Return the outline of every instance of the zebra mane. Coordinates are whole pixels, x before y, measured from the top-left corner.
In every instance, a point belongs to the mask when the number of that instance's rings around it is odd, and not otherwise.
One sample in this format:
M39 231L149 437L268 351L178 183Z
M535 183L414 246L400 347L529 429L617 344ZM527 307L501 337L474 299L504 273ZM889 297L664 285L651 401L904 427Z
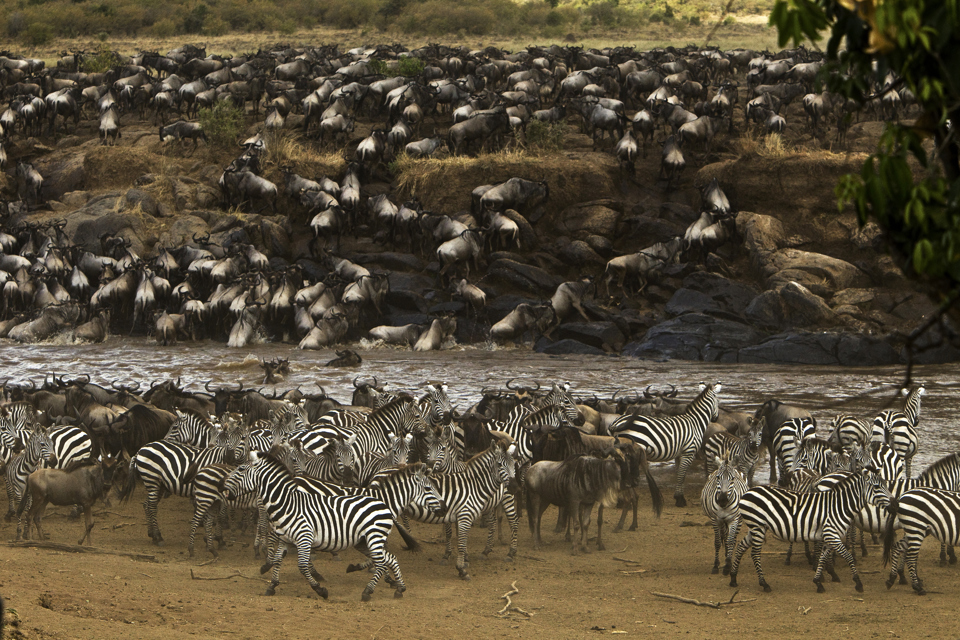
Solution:
M368 416L368 420L379 415L383 412L386 412L393 408L404 404L413 402L414 398L407 394L401 394L371 412Z
M920 473L919 478L926 480L931 476L938 475L942 471L952 466L956 466L960 461L960 453L953 453L942 458L933 463Z
M426 465L422 462L414 462L416 463L402 464L396 467L381 470L373 479L373 482L387 478L398 476L406 474L414 473L420 469L425 469Z
M271 461L282 467L290 476L295 478L297 474L295 470L291 468L288 458L289 449L288 445L280 444L274 444L269 451L261 453L261 457Z

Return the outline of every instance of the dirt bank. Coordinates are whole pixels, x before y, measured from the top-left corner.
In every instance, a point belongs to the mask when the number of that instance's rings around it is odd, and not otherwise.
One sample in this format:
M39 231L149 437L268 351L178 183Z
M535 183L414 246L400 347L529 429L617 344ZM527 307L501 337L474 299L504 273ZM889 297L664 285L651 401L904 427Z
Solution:
M146 536L141 487L129 504L99 508L93 541L97 548L153 555L156 562L138 561L126 557L4 547L0 555L0 590L19 621L10 638L133 638L163 640L188 636L252 638L409 638L494 637L579 638L598 635L770 638L795 637L820 627L835 637L884 638L949 637L957 630L951 605L960 590L960 572L955 565L941 569L936 562L936 544L928 539L921 556L921 575L930 591L927 597L916 597L906 585L885 589L878 546L861 563L866 592L855 593L847 569L839 568L843 583L826 585L827 593L817 595L806 563L783 566L784 543L768 541L762 559L773 593L761 592L751 565L743 566L736 601L749 601L714 609L655 597L652 592L668 593L707 602L728 602L735 593L724 576L710 574L713 535L694 498L703 479L698 474L687 483L688 508L667 507L659 522L650 515L648 499L642 500L638 531L614 534L603 528L607 550L572 556L568 545L551 530L555 509L544 514L544 551L534 551L525 521L521 525L519 555L515 562L505 562L506 548L498 545L488 559L481 556L484 532L474 528L470 541L472 581L460 581L453 566L441 566L440 529L416 524L413 531L426 543L421 554L398 551L399 539L391 539L409 589L402 600L393 600L391 589L380 586L369 603L359 602L366 575L344 574L345 565L358 559L355 551L345 552L339 564L322 555L314 559L331 592L329 603L318 599L287 558L276 597L267 597L251 549L252 533L227 532L232 542L211 565L205 551L192 560L186 556L188 522L192 512L187 499L167 499L160 504L160 524L167 542L164 548L154 547ZM45 523L51 542L75 543L83 525L64 516L68 510L50 508ZM519 590L511 602L531 615L499 613L513 582ZM1 522L0 538L13 539L16 524ZM657 473L664 487L671 475L663 465Z

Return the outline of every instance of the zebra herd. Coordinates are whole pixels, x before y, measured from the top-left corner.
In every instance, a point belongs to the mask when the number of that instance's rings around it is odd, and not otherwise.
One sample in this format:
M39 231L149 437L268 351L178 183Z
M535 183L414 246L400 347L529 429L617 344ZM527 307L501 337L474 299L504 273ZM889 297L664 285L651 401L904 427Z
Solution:
M314 549L335 554L352 546L368 558L347 571L370 569L374 572L361 597L367 601L380 581L386 580L398 598L407 590L397 558L387 550L386 539L395 527L409 548L419 547L409 530L409 521L444 525L447 560L454 554L459 577L470 579L467 534L475 523L488 528L484 557L490 552L501 511L510 527L509 560L517 556L521 491L539 491L528 470L551 460L551 448L572 435L582 447L574 456L619 460L606 466L621 482L604 490L626 510L632 498L636 528L636 478L646 472L657 516L661 499L647 462L677 461L676 504L685 507L684 479L696 457L704 459L708 475L701 492L701 506L714 527L714 573L721 572L720 548L724 548L723 572L736 587L741 558L749 550L762 588L769 591L760 560L766 536L814 545L815 583L821 592L823 573L838 581L832 562L837 554L848 562L858 592L863 588L854 557L855 532L884 536L884 559L893 563L887 585L909 578L917 594L926 593L916 571L922 539L932 534L943 544L942 563L960 538L960 452L943 458L912 479L909 462L917 450L922 385L906 391L902 409L882 411L873 422L848 414L835 417L827 438L817 437L815 418L803 410L773 401L765 403L751 416L727 411L720 406L721 383L703 384L691 403L628 404L613 413L608 405L572 396L568 385L554 384L547 394L519 388L504 407L491 407L485 399L462 414L453 408L445 385L429 383L418 396L373 387L363 404L332 403L320 411L303 394L273 401L268 417L174 407L165 435L119 451L85 422L47 426L52 418L69 423L69 411L58 416L49 404L39 411L36 398L0 403L0 455L5 468L9 521L17 514L30 473L42 466L68 469L111 454L129 457L128 473L119 490L121 501L127 501L142 482L148 535L156 545L164 544L156 513L161 497L179 496L193 499L188 552L193 556L195 533L202 523L206 548L216 556L223 543L222 523L230 509L257 517L255 554L267 558L261 572L272 571L268 594L275 594L283 555L295 549L299 571L318 595L328 597L310 557ZM779 484L750 487L763 446L772 448ZM579 509L581 540L585 539L593 497ZM563 448L551 470L574 458ZM537 506L535 541L539 543L539 516L545 503L533 501ZM635 467L624 463L631 451L638 456ZM575 525L571 503L565 517Z

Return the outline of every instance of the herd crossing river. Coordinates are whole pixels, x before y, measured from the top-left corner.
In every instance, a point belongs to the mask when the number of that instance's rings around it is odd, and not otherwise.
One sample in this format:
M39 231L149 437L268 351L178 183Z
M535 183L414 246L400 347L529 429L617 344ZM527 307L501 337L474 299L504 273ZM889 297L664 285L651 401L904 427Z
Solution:
M662 388L676 385L679 399L693 399L700 381L723 381L720 404L729 409L752 411L770 397L809 408L818 422L820 434L825 436L830 420L840 412L871 419L884 408L901 407L902 399L891 401L905 379L904 366L853 368L791 365L713 364L694 362L656 362L619 357L543 355L524 350L471 347L421 353L389 348L355 348L364 360L360 368L349 369L327 368L323 365L335 355L331 352L300 351L280 343L262 343L245 350L226 349L222 343L209 341L158 348L151 339L112 337L104 344L76 344L44 343L32 345L0 344L0 369L12 384L32 379L39 385L46 374L54 373L68 377L89 374L93 382L131 384L139 381L145 390L151 382L180 378L183 388L200 391L208 381L213 386L242 383L246 387L263 387L260 360L289 359L291 372L275 387L280 391L299 386L308 394L320 384L329 395L343 402L350 402L355 376L375 377L390 390L414 390L425 381L444 381L455 406L462 411L480 399L482 389L502 387L513 376L526 383L568 381L575 395L609 397L614 393L642 391L649 385ZM948 453L960 451L960 431L955 428L960 401L960 364L916 366L912 377L926 386L919 428L920 446L913 467L917 471Z

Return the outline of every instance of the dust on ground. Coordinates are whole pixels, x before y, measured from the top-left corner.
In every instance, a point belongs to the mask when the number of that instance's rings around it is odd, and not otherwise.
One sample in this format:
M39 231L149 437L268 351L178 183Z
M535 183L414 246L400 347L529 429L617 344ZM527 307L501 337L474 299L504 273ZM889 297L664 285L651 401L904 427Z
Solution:
M638 531L612 533L611 511L606 513L603 535L607 550L571 555L571 546L553 531L555 507L545 512L543 530L545 549L534 551L524 512L517 560L508 563L506 547L498 544L487 559L480 554L486 533L475 526L469 541L471 581L460 580L452 563L442 565L441 528L413 523L413 532L424 542L421 554L402 551L396 533L390 539L409 589L401 600L393 599L391 587L381 584L368 604L359 600L369 574L345 573L346 566L360 557L353 549L343 552L341 562L332 561L328 554L314 554L314 563L330 592L330 601L320 601L297 570L294 558L286 557L276 597L268 597L252 549L253 532L227 531L228 546L212 564L198 534L197 556L191 560L186 554L191 506L186 498L163 499L159 512L165 547L154 547L146 534L142 486L128 505L98 506L92 544L99 549L154 555L156 562L138 561L128 557L2 546L0 554L0 590L19 625L7 631L10 638L130 638L162 640L192 636L232 638L449 638L453 636L496 637L577 638L603 635L767 638L794 637L818 628L835 636L895 638L944 637L957 633L952 604L960 590L960 567L938 565L936 542L928 538L920 557L920 571L930 595L916 597L908 585L885 589L880 546L869 546L869 556L859 561L866 592L858 594L842 561L837 567L842 583L825 582L826 594L816 594L811 570L799 554L791 566L784 566L785 543L768 540L762 558L772 593L762 593L748 557L740 572L740 589L730 588L726 576L711 574L714 535L697 505L701 477L687 479L688 508L676 508L669 499L672 469L661 465L656 471L669 502L660 521L652 517L648 496L642 496ZM81 537L82 521L68 519L69 508L49 508L44 523L50 542L73 544ZM657 597L655 591L713 603L746 601L714 609ZM514 582L519 592L511 596L512 604L529 613L501 612ZM11 541L15 535L16 523L0 522L0 538Z

